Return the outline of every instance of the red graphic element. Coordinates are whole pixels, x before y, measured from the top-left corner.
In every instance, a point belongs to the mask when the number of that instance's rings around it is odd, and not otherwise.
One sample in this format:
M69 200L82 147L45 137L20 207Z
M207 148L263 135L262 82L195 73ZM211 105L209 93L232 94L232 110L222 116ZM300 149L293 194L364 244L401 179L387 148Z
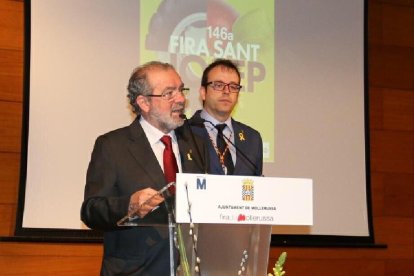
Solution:
M216 28L221 28L219 29L225 28L228 32L232 32L232 27L234 23L239 16L239 12L222 0L208 0L207 3L207 27L211 27L212 30ZM213 49L213 44L215 40L221 40L215 37L208 37L208 45L209 49ZM222 40L224 46L223 50L227 44L227 38Z
M242 214L239 214L238 219L237 217L237 221L245 221L246 220L246 216Z

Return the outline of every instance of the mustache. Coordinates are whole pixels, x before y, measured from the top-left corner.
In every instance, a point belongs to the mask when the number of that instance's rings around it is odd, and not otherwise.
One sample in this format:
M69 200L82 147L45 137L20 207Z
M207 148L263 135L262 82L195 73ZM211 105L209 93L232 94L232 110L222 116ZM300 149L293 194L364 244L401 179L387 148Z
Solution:
M185 105L182 103L177 103L173 105L172 108L172 112L179 112L183 113L185 108Z

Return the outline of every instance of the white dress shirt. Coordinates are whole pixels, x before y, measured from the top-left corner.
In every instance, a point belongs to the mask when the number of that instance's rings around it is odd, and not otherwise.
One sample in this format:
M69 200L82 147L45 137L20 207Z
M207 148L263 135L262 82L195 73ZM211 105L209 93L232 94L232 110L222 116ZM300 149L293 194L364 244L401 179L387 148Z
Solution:
M165 146L160 140L164 135L169 135L172 140L172 146L175 157L177 161L178 169L179 172L182 172L182 168L180 158L179 149L176 136L174 131L169 132L171 133L166 134L161 131L153 126L141 116L139 120L140 123L148 140L162 170L164 170L163 163L163 153Z

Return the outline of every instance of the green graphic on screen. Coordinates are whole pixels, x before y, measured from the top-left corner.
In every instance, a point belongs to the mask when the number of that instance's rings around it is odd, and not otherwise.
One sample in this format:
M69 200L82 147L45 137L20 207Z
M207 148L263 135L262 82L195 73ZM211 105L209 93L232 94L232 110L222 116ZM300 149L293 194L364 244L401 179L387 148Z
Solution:
M275 5L274 1L260 1L252 2L207 0L201 1L188 0L174 1L148 1L140 1L140 22L139 31L140 47L139 62L143 63L152 60L157 60L172 63L180 74L185 85L191 89L188 97L187 116L191 116L196 110L201 108L201 102L199 98L199 90L202 72L205 67L216 58L227 58L237 62L242 76L241 83L243 87L239 96L239 101L232 115L235 119L253 127L262 134L264 149L264 162L270 162L274 161L275 105L275 40L274 21Z

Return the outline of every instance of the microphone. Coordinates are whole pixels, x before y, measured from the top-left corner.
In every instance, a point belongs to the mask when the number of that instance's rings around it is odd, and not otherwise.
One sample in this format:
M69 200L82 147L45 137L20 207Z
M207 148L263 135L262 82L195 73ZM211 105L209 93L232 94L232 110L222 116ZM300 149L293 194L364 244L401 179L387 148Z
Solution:
M259 171L259 170L255 163L242 151L232 142L230 138L229 138L225 135L221 133L218 133L218 135L224 139L233 146L236 150L236 152L240 153L241 156L254 168L255 172ZM208 120L206 120L200 117L196 117L191 123L191 125L197 126L200 127L204 127L204 123L208 123L214 127L215 129L215 124L212 122Z
M185 114L182 113L178 116L183 119L184 119L185 124L188 128L189 129L192 141L194 143L198 156L199 156L202 163L203 168L202 169L206 175L208 173L207 170L206 163L202 155L199 147L197 143L193 132L187 118Z
M208 122L214 125L213 123L202 118L198 116L196 117L194 117L191 122L191 125L200 127L204 127L204 123L207 122Z

